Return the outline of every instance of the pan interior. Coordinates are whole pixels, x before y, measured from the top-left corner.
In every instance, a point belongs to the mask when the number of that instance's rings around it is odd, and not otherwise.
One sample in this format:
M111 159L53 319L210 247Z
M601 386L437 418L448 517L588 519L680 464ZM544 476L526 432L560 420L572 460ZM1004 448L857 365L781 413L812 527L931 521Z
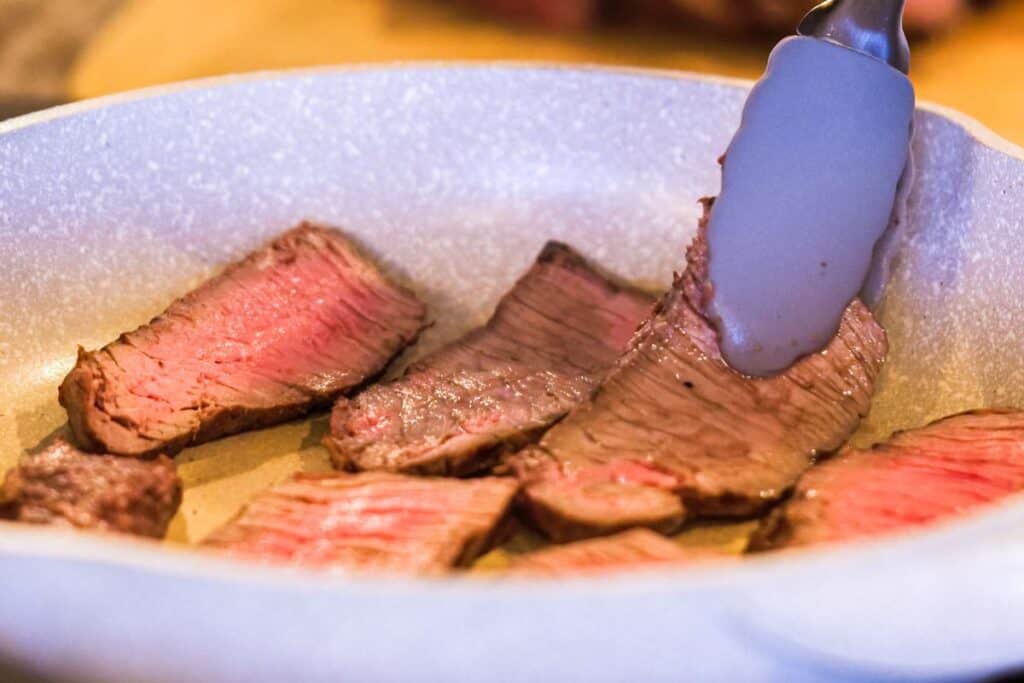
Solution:
M649 286L666 287L697 222L698 198L718 191L717 158L735 130L746 89L739 85L657 75L550 69L420 67L267 77L194 87L84 110L13 128L0 136L0 471L62 432L66 418L56 399L56 387L73 363L77 347L96 348L156 315L175 297L280 231L305 218L342 227L427 301L436 323L404 363L484 321L499 296L528 265L547 239L567 241L600 265ZM934 113L918 114L914 152L916 176L905 218L908 238L879 311L893 346L877 398L857 440L868 441L958 410L997 405L1024 406L1024 380L1019 321L1024 320L1024 240L1024 161L980 144L966 129ZM178 459L187 494L168 536L171 542L196 542L232 516L251 495L296 471L329 469L320 441L328 425L324 415L187 449ZM739 550L750 523L690 529L681 541ZM538 542L523 532L503 552L517 552ZM503 562L502 552L485 559L485 567Z

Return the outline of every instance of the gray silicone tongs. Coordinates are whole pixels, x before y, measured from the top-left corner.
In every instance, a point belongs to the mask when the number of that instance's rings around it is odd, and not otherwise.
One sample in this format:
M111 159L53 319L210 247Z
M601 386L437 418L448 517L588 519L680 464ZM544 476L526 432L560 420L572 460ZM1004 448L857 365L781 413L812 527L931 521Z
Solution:
M797 34L781 41L773 51L764 75L748 96L741 125L724 158L721 192L711 210L708 226L710 301L707 314L718 331L724 357L736 370L754 376L769 376L782 372L804 355L821 350L835 334L844 311L864 285L872 265L873 250L891 222L900 181L907 166L914 105L913 87L908 79L910 53L902 27L903 0L831 0L814 8L801 22Z

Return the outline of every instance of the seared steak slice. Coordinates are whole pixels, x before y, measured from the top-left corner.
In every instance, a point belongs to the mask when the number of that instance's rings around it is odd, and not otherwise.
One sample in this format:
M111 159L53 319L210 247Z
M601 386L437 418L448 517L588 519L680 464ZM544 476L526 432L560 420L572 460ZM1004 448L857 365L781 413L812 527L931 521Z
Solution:
M264 493L251 502L235 520L213 534L203 543L242 558L271 563L362 573L421 575L439 573L471 562L498 538L517 488L515 480L507 478L483 478L468 480L425 478L374 472L361 474L301 475Z
M184 447L248 429L270 425L299 416L376 376L424 328L425 308L412 293L392 283L339 232L303 223L173 303L157 318L96 352L80 351L77 363L60 388L60 403L66 408L76 440L88 450L134 456L176 452Z
M886 350L885 334L859 300L847 308L838 333L825 350L801 360L780 376L755 380L733 371L720 356L716 334L703 315L706 295L706 219L688 253L688 268L634 339L629 350L593 396L543 436L539 443L511 459L524 484L524 503L530 519L549 536L560 541L606 534L637 525L668 533L686 519L707 516L750 516L785 494L818 454L835 450L849 437L867 410Z
M82 453L65 441L58 441L40 453L23 458L19 465L9 472L0 491L0 516L27 523L60 525L162 538L181 501L182 485L172 461L164 456L148 461Z
M765 519L751 544L754 550L813 545L912 529L943 520L1024 491L1024 411L982 410L953 416L916 430L899 433L888 442L870 449L846 448L830 460L808 471L801 479L791 499Z
M330 435L325 440L339 468L459 475L474 473L492 466L502 451L524 445L590 395L618 357L624 352L632 335L654 305L653 297L615 285L595 271L575 252L563 244L548 243L533 266L502 299L489 323L416 363L401 379L371 387L351 399L340 398L333 411Z
M534 577L556 578L615 573L668 566L682 567L714 559L716 555L707 551L689 550L654 532L644 529L635 529L611 536L550 547L520 556L513 560L509 569L512 574Z

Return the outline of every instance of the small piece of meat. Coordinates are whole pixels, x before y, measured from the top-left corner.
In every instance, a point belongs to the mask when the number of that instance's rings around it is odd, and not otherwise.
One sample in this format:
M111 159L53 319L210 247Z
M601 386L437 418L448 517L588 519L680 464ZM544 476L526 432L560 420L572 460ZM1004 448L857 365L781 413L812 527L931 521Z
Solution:
M27 456L8 474L0 491L0 516L27 523L60 525L162 538L181 501L182 485L172 461L164 455L149 461L83 453L65 441L59 440L38 454Z
M578 254L565 245L549 242L533 266L503 298L489 322L415 364L401 379L369 388L352 399L339 399L332 414L331 433L325 440L339 469L384 470L424 474L467 475L492 467L502 453L525 445L587 397L626 349L638 326L653 308L653 297L614 284L593 270Z
M866 413L886 351L885 334L859 300L848 306L837 335L823 351L804 358L778 377L755 380L733 371L720 356L716 332L702 315L707 295L706 212L698 236L688 251L688 268L631 343L631 348L594 395L543 436L539 444L511 457L509 464L524 481L523 504L531 521L554 540L563 541L601 535L640 525L669 534L686 519L715 516L743 517L753 515L782 496L819 454L839 449Z
M419 334L425 324L426 308L413 294L391 282L338 231L303 223L176 301L159 317L94 353L80 350L77 364L61 384L59 396L77 441L87 450L142 457L158 453L173 454L187 446L298 417L374 377Z
M238 517L204 541L204 545L219 549L235 557L268 563L354 573L432 575L469 563L492 546L506 528L505 522L518 484L511 478L482 478L467 480L413 477L388 473L372 472L359 474L305 474L272 488L251 501Z
M688 550L660 535L646 529L635 529L611 536L555 546L516 557L509 566L509 572L514 575L535 578L561 578L577 576L600 575L671 566L681 567L690 566L723 557L707 551Z
M867 449L847 447L830 460L808 471L801 479L791 499L766 518L752 540L751 550L764 550L838 542L921 527L965 513L1024 491L1024 412L1009 410L981 410L953 416L919 429L898 433L889 442Z

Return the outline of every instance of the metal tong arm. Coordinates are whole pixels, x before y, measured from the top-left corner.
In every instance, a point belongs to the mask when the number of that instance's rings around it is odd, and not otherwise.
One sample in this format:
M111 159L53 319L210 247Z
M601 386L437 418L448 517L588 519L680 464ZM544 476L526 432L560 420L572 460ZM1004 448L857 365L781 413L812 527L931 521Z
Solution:
M909 46L903 30L902 19L905 0L827 0L811 10L799 24L798 31L800 35L822 39L845 46L883 61L905 74L909 73L910 53Z

